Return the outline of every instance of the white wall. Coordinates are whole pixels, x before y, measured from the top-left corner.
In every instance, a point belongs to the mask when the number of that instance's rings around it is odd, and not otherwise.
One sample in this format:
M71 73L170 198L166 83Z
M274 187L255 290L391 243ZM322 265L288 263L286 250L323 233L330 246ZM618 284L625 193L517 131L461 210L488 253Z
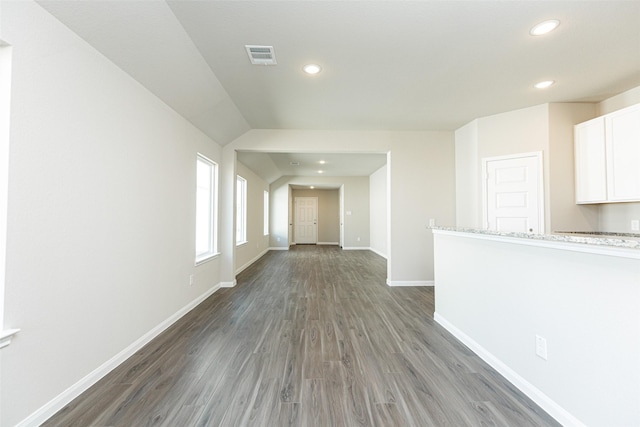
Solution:
M543 174L545 198L545 230L549 232L550 216L550 206L548 202L549 188L549 155L548 148L549 144L548 103L536 106L512 111L478 119L478 159L522 153L543 151ZM481 182L479 178L478 183L481 189ZM482 196L482 190L478 192Z
M634 88L617 95L604 100L597 104L597 109L598 115L604 115L621 109L632 105L640 103L640 85Z
M195 171L197 151L218 162L222 149L32 1L2 2L2 38L13 45L13 77L11 119L5 325L22 329L10 346L2 349L1 382L1 425L13 426L91 373L219 283L220 258L195 267ZM189 286L189 274L195 274L195 285Z
M426 228L429 218L434 218L441 225L452 225L455 220L454 136L451 132L339 131L268 130L251 130L223 148L224 165L234 162L235 150L250 150L268 152L317 152L320 146L323 152L344 153L350 152L379 153L389 153L390 196L389 209L390 238L388 242L388 282L393 285L414 284L425 284L433 280L433 252L431 232ZM223 281L232 280L230 271L223 271ZM230 212L224 212L223 225L232 218ZM367 212L367 229L362 231L362 236L369 233ZM226 239L226 245L231 245L231 239ZM232 195L230 199L221 203L233 202ZM368 190L363 196L368 200ZM345 205L345 210L351 210L349 206Z
M369 182L368 177L306 177L286 176L280 178L270 185L273 217L270 219L272 230L270 241L271 248L287 247L293 236L293 230L289 224L293 223L293 211L289 208L294 196L299 190L291 190L291 186L295 185L306 186L323 186L338 187L344 184L344 211L350 210L352 215L344 217L345 240L342 246L346 248L360 248L364 249L369 247ZM360 236L360 241L356 240Z
M574 132L573 128L575 124L580 123L595 117L596 113L595 105L588 103L553 103L548 105L549 111L549 145L548 149L549 165L549 193L548 198L550 210L550 216L549 231L589 231L598 229L598 209L593 206L575 204Z
M340 218L339 189L293 189L292 194L293 200L297 197L314 197L318 198L317 237L318 244L339 244L340 236ZM292 218L295 224L295 209ZM295 240L295 228L293 232Z
M386 165L376 171L369 177L370 201L370 249L383 257L387 257L387 219L388 205L387 201L388 195L388 187L387 183L388 173L388 169Z
M592 104L566 103L540 105L476 119L456 131L456 183L457 225L461 227L485 228L482 223L482 177L481 162L483 158L533 152L543 152L543 168L545 216L545 232L580 230L595 230L597 226L597 208L576 205L574 201L573 146L573 125L594 117L595 109Z
M636 426L640 424L640 276L640 261L636 259L590 253L527 245L513 242L482 240L476 235L454 235L436 234L436 319L528 394L565 425L582 425L608 427ZM535 354L535 335L546 338L548 357L546 361Z
M480 160L478 154L478 121L477 119L456 130L455 135L455 162L456 184L456 226L470 228L483 228L482 223L481 181Z
M269 247L269 236L264 236L264 191L269 191L269 184L242 163L237 162L236 172L247 181L247 242L239 246L236 246L236 272L240 272L250 265L267 251Z
M10 131L11 69L11 54L12 48L4 44L0 38L0 331L3 331L4 319L4 297L6 246L8 186L9 145Z

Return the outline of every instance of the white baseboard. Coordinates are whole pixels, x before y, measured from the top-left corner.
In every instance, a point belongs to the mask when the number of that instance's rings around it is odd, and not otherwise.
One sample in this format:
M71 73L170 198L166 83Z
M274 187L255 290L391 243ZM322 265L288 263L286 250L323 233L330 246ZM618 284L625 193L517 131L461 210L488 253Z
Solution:
M237 285L237 281L234 279L233 281L229 282L220 282L220 287L223 288L231 288L236 286Z
M289 247L270 247L269 250L275 250L273 251L278 250L289 250Z
M386 254L384 254L381 252L372 248L369 248L369 250L370 250L376 254L384 258L384 259L388 259L387 258Z
M370 250L370 248L368 247L344 247L341 249L346 250Z
M267 248L261 252L255 257L236 270L235 275L239 274L267 253L269 249Z
M433 280L427 281L391 281L387 279L387 285L393 287L414 286L423 286L421 287L430 286L434 286L434 282Z
M575 417L537 388L488 351L473 339L460 330L436 312L433 319L442 326L503 376L523 393L531 399L561 424L566 427L572 426L579 427L585 427L585 424L581 422Z
M339 245L339 242L318 242L315 244L320 245L331 245L335 246Z
M16 427L35 427L39 426L65 406L113 370L189 312L222 287L220 282L192 301L127 347L70 387L16 425Z

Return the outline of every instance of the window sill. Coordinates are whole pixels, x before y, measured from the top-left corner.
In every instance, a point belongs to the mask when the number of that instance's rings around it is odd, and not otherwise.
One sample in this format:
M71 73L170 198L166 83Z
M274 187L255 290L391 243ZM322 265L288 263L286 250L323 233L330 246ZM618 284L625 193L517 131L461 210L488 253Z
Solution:
M238 242L236 243L236 247L238 247L246 245L249 242L247 241L241 241L243 242Z
M212 254L207 254L196 258L195 265L196 266L206 263L212 260L217 258L220 254L221 253L217 252Z
M10 329L6 330L0 331L0 348L6 347L10 344L13 337L16 334L21 330L19 329Z

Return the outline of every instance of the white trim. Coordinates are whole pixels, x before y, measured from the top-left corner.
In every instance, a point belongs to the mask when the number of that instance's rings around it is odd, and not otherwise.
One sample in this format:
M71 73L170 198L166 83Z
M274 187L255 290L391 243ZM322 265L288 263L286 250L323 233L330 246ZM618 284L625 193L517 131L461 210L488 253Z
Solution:
M455 337L469 348L522 392L531 399L561 424L565 426L585 427L585 424L580 421L545 394L518 374L503 362L481 346L481 345L456 327L436 312L434 315L434 320L448 331Z
M376 254L386 259L387 259L387 258L386 254L384 254L381 252L375 249L371 248L368 249L370 250Z
M220 287L223 288L231 288L236 286L237 284L237 280L234 279L233 281L229 282L220 282Z
M197 257L196 260L194 264L194 266L198 266L213 260L219 257L220 253L218 251L217 253L213 253L207 254L198 259Z
M595 244L550 240L544 240L554 238L554 235L531 235L527 234L521 237L514 237L491 234L487 234L482 232L469 232L432 229L433 233L453 236L508 243L570 251L588 253L634 259L640 259L640 250L636 248L630 248L600 245ZM556 236L556 238L561 238L561 236Z
M338 246L339 244L339 242L317 242L316 245L329 245Z
M522 153L518 154L481 158L482 166L482 212L483 216L482 221L482 228L488 229L488 203L487 168L488 162L495 161L512 160L522 158L532 157L537 158L539 179L538 180L538 228L539 233L545 232L545 199L544 172L543 151L534 152Z
M146 333L137 340L100 366L57 396L16 425L16 427L24 427L39 426L65 406L129 358L185 315L196 307L223 286L220 282L179 310L171 316Z
M368 247L344 247L341 249L346 250L372 250Z
M412 286L421 287L434 286L434 281L432 280L420 281L392 281L388 279L387 280L386 282L388 286L393 287L407 287Z
M218 236L218 219L217 215L218 205L218 164L207 157L198 152L196 158L196 210L198 203L200 186L198 181L200 164L206 165L210 173L210 176L208 192L209 202L207 219L209 231L208 235L207 250L201 253L196 253L195 261L195 265L208 261L211 257L215 257L219 254L217 246ZM198 239L198 235L203 231L198 228L198 214L196 214L196 242Z
M235 273L236 275L240 273L250 266L268 252L268 249L265 249L255 257L237 269Z
M6 329L8 330L4 330L0 331L0 348L4 348L10 344L13 337L15 335L19 332L20 332L20 329Z
M0 77L0 331L3 329L6 268L7 219L8 207L9 160L10 152L10 117L11 95L12 47L7 43L0 39Z
M278 250L289 250L289 247L269 247L269 250L275 250L273 251Z

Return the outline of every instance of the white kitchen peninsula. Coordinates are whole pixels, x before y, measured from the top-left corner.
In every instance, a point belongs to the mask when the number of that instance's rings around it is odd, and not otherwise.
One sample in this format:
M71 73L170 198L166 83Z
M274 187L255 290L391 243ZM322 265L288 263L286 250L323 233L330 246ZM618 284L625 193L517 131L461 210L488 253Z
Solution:
M435 320L452 333L564 425L613 426L640 426L640 240L631 238L617 237L598 238L561 235L528 235L478 230L434 227L435 291Z

